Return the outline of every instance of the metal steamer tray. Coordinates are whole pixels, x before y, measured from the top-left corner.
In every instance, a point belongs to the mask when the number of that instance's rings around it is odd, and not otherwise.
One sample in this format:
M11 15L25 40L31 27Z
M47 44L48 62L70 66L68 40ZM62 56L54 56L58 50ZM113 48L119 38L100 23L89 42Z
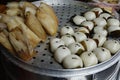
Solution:
M16 57L12 55L4 48L0 46L1 50L2 53L12 62L22 68L31 72L36 73L42 75L44 75L54 77L65 78L69 77L82 76L91 75L102 71L112 66L118 62L120 58L120 54L119 52L114 55L110 60L97 64L97 65L85 68L73 69L65 69L58 63L54 60L53 55L49 50L49 40L53 37L49 36L48 37L45 43L40 43L35 49L37 54L35 58L34 56L33 59L31 61L27 62L25 62ZM87 11L91 9L91 7L85 3L79 1L67 0L44 0L42 1L52 6L56 13L59 20L59 28L60 28L65 25L69 23L66 23L71 19L69 18L75 14L79 14L79 15L83 12ZM40 5L40 1L35 1L37 2L34 2L32 3L38 6ZM56 36L57 37L59 37L59 30ZM76 29L78 28L72 25L74 29Z

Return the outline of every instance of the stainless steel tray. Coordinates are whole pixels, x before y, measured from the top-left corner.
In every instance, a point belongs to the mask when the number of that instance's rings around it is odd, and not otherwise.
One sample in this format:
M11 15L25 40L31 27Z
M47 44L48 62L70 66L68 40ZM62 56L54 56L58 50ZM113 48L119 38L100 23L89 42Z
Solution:
M38 74L50 76L57 77L71 77L75 76L88 75L97 73L106 69L115 64L120 58L120 54L119 52L114 55L110 60L103 62L97 65L85 68L77 69L63 69L61 65L56 62L53 57L52 53L49 52L49 41L51 37L50 36L46 39L48 40L44 43L42 43L38 44L38 45L35 50L36 50L37 55L32 60L28 62L25 62L10 54L7 50L2 47L0 47L3 54L11 61L15 64L27 70ZM86 11L90 9L92 9L90 8L92 7L87 4L79 1L67 0L43 0L43 2L45 2L52 6L54 9L58 17L59 21L59 28L69 23L66 23L69 21L70 17L74 15L75 14L81 14L81 13ZM38 7L40 3L40 1L35 1L37 2L33 2L34 5L35 3ZM74 29L78 28L74 26L73 26ZM56 37L59 37L59 35L56 35ZM59 34L59 31L58 32Z

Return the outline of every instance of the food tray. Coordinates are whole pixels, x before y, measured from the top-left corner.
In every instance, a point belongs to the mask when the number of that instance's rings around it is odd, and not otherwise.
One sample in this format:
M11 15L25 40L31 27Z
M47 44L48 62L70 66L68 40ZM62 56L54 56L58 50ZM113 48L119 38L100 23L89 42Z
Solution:
M0 46L1 49L5 56L9 59L14 63L19 66L29 71L43 75L59 77L66 77L82 75L87 75L96 73L101 71L111 66L116 63L119 59L120 54L119 52L114 55L110 60L103 62L97 65L85 68L73 69L63 69L63 67L54 60L53 55L53 54L48 51L50 51L49 48L49 40L53 37L48 36L48 37L45 43L40 42L35 49L36 53L37 53L36 57L32 57L34 58L30 61L29 62L25 62L14 56L10 54L7 50ZM69 23L70 17L74 15L75 14L79 14L79 15L84 12L90 10L92 7L85 3L79 1L67 0L42 0L42 1L47 3L48 4L52 6L56 13L59 20L59 28L63 27L65 25L72 25L70 24ZM37 2L34 2L32 3L38 6L40 5L40 1L35 1ZM75 26L72 27L75 29L77 29L77 27ZM59 30L57 34L56 37L59 37L58 33L59 33Z

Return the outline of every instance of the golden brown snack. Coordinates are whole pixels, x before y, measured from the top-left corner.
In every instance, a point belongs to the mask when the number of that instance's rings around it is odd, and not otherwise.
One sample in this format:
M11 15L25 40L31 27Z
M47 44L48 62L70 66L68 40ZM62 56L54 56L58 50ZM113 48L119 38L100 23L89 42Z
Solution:
M36 14L36 10L34 8L30 7L26 7L24 11L24 15L26 16L27 12L29 12L33 14L34 16Z
M10 17L11 16L5 15L7 14L0 13L0 22L7 23Z
M26 7L30 7L36 10L37 8L35 5L29 2L25 1L21 1L19 4L19 7L23 9L23 11Z
M30 45L29 38L28 40L25 30L24 32L24 28L23 30L21 26L19 26L17 27L10 32L9 35L9 39L16 52L16 55L22 59L23 60L27 61L31 59L35 54L34 50L33 49L32 45Z
M4 23L0 23L0 32L4 30L5 29L7 29L7 25Z
M14 17L15 20L17 24L21 26L25 31L27 36L30 41L30 44L33 46L31 47L36 47L37 45L41 40L37 35L33 32L25 25L23 21L21 21L19 17Z
M22 16L23 18L23 11L18 8L10 8L5 11L7 15L12 16Z
M15 54L14 50L8 39L8 38L5 33L4 35L4 32L0 32L0 44L1 44L12 53Z
M53 36L54 35L57 33L57 28L58 26L55 20L49 15L41 8L39 8L36 13L36 15L38 19L43 26L44 28L48 34Z
M10 31L15 28L15 27L19 25L15 20L14 18L17 17L20 21L24 22L24 19L21 17L13 16L15 17L4 14L0 14L1 18L0 21L7 24L7 27L9 31Z
M58 25L58 19L52 7L49 5L43 2L41 2L39 8L41 8L53 18L57 23Z
M19 2L11 2L7 3L6 7L9 8L19 8Z
M42 26L39 21L35 16L35 15L29 12L27 12L26 15L26 22L25 22L28 27L39 37L42 41L45 41L47 37L46 33L42 27Z
M8 28L9 32L10 31L16 27L20 25L22 26L22 29L23 27L26 31L27 36L30 40L31 45L34 47L36 47L36 45L42 40L33 32L24 24L24 20L20 17L16 16L11 17L5 14L1 14L0 15L2 15L1 22L3 22L7 24Z

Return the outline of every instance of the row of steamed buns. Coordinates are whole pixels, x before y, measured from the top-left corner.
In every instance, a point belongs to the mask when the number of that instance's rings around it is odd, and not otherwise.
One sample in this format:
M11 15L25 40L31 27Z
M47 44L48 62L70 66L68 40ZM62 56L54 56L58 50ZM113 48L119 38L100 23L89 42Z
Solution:
M53 54L55 59L58 63L63 64L63 67L66 68L78 68L91 66L107 60L111 58L113 54L114 55L120 48L120 45L118 41L116 40L110 39L108 38L108 34L112 34L110 33L116 31L120 30L119 26L120 24L119 20L113 17L112 14L105 12L100 8L93 8L93 9L85 13L84 12L84 16L76 15L75 15L71 17L71 21L77 26L77 29L74 30L73 27L69 26L65 26L60 29L60 33L61 37L59 38L54 38L50 40L50 49Z

